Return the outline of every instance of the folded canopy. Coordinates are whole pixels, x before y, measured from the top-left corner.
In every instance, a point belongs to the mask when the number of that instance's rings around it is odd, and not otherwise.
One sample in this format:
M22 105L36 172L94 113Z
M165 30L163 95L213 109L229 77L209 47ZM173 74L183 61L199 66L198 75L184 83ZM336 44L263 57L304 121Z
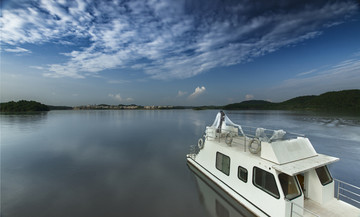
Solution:
M242 135L245 135L243 131L241 126L232 122L227 116L226 114L221 111L219 111L215 119L213 125L212 123L212 127L217 128L221 128L225 125L226 126L233 126L238 128Z

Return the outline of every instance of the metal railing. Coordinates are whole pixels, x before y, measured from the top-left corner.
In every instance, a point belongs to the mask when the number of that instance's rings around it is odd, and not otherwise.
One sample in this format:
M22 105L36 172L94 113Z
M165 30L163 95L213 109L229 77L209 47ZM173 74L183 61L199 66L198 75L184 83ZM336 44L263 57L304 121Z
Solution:
M291 205L290 210L290 217L298 217L307 216L320 217L319 215L305 208L300 206L297 204L290 201L289 201ZM301 211L303 212L299 213L295 210L298 209L303 210ZM294 205L295 207L297 209L294 209Z
M250 126L242 125L243 132L248 136L253 138L257 137L256 134L257 129L259 129L258 127L254 127ZM286 133L284 137L280 140L285 140L294 139L298 137L307 137L303 134L302 134L291 132L286 131ZM263 128L259 128L264 130L264 136L265 136L269 139L273 136L274 132L278 130Z
M233 137L237 137L238 136L243 137L243 139L244 151L246 152L247 139L248 140L252 138L253 137L249 137L249 135L243 134L239 132L240 130L237 131L237 132L233 130L221 129L221 131L220 131L216 128L211 129L209 126L206 131L205 132L204 137L206 140L211 139L218 140L218 142L221 142L222 138L224 142L231 146L232 140L233 142ZM208 129L213 131L210 133L207 131Z
M239 129L237 135L238 136L245 136L251 138L258 138L258 134L257 136L256 134L257 129L262 129L264 134L261 135L268 138L267 139L269 140L277 130L268 129L264 128L260 128L242 125L240 130L238 127L234 126L234 128L238 128ZM305 137L305 135L291 132L286 132L285 136L281 139L279 140L285 140L294 139L298 137ZM231 130L230 131L225 129L221 129L221 135L223 135L229 132L233 134L235 132ZM216 131L216 138L218 138L219 133L219 129L217 128L207 127L207 129L215 129ZM242 133L243 131L243 135Z
M334 188L335 186L336 197L338 200L342 200L346 202L350 203L355 206L359 208L360 208L360 187L353 185L337 179L334 179L335 183Z
M259 128L248 126L244 126L237 125L239 126L228 126L233 128L224 129L224 128L220 129L208 126L204 134L205 140L212 139L218 140L220 143L222 139L227 143L230 147L233 140L233 138L238 136L243 138L242 144L244 147L244 152L248 151L247 150L247 146L251 145L256 139L259 147L263 141L269 142L283 140L281 141L287 140L294 139L298 137L304 137L306 135L289 132L284 131L285 135L278 138L272 139L272 136L275 134L276 130L267 129L263 128ZM250 147L248 148L255 151L251 152L255 154L261 150L256 146L255 148ZM257 135L257 130L260 129L262 133L261 135Z

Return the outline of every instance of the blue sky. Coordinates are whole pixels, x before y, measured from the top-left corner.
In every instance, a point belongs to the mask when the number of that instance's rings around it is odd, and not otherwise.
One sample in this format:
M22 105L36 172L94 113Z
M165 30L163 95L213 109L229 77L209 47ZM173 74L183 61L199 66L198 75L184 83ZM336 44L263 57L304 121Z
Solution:
M336 1L272 1L156 0L133 0L129 1L51 0L32 1L18 0L6 1L2 1L0 22L1 28L1 101L27 99L53 105L120 104L161 105L221 105L253 99L260 99L278 102L302 95L320 94L329 91L360 88L360 7L358 2L350 0Z

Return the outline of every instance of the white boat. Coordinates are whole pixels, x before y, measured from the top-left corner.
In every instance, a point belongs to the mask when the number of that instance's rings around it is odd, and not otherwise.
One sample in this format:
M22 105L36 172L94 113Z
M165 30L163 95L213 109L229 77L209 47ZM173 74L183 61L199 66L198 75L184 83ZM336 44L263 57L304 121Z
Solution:
M207 177L215 185L223 190L236 201L246 208L253 214L257 216L289 217L296 216L353 216L360 217L360 209L341 200L341 196L359 204L359 188L355 186L333 179L326 165L336 162L338 158L317 153L308 138L303 135L286 132L282 130L271 130L260 128L252 128L241 126L232 122L223 112L219 112L212 126L206 127L204 136L198 140L198 144L187 157L188 166L202 176ZM336 193L337 198L333 197Z
M197 173L196 169L192 167L189 168L194 172L194 177L196 181L198 194L200 203L205 209L210 216L215 217L257 217L253 213L236 201L229 195L202 174Z

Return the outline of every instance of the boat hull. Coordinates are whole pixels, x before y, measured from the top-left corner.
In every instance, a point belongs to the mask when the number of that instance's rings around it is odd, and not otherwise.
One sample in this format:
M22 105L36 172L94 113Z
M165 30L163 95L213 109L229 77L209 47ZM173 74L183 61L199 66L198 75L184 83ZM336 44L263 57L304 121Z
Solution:
M245 208L241 211L244 213L244 216L260 216L262 217L271 216L265 212L258 207L238 192L222 181L209 171L194 160L190 157L187 157L187 162L190 169L195 172L198 176L207 181L208 184L215 189L220 189L225 193L227 197L229 197L238 202L241 207Z

